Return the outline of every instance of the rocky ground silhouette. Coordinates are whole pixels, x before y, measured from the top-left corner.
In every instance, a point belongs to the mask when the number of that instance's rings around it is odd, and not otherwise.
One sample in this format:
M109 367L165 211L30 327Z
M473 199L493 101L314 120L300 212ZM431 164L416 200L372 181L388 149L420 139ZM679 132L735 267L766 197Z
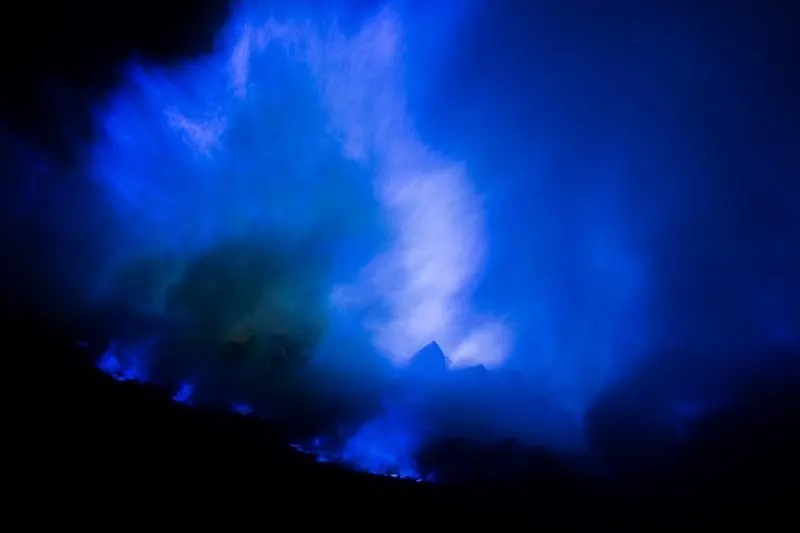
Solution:
M723 522L746 515L773 516L789 514L800 471L796 453L800 439L800 395L789 378L756 388L734 406L696 424L692 439L666 451L658 460L641 461L628 447L637 440L624 434L608 437L604 451L632 457L628 464L615 475L577 467L575 462L544 450L528 451L509 441L482 448L463 439L439 443L427 450L425 460L450 474L451 483L424 483L352 472L336 464L323 464L287 445L290 427L232 413L213 412L173 402L169 391L153 385L117 381L97 370L70 329L35 316L6 321L15 350L28 368L11 378L20 392L16 409L28 429L13 434L26 448L43 450L27 460L42 488L40 503L60 501L78 485L87 513L95 513L98 505L118 506L114 513L129 514L157 507L174 512L178 501L266 514L273 519L337 523L409 520L420 525L431 519L447 525L484 523L501 528L516 524L591 527L619 524L650 526L691 521L702 515ZM500 481L479 473L509 466L515 475Z

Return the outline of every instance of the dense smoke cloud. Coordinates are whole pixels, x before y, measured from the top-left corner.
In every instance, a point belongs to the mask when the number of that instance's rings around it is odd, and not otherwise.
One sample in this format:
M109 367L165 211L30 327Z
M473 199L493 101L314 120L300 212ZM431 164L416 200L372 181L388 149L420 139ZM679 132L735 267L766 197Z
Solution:
M354 463L376 461L368 451L382 439L394 446L391 456L414 454L426 439L459 435L517 438L573 450L585 446L584 422L598 447L608 421L618 415L665 440L684 438L684 422L726 405L745 377L765 374L797 347L800 324L800 261L797 78L786 75L781 39L793 34L787 20L769 35L752 23L763 19L738 6L723 17L701 5L631 6L548 2L465 3L462 10L408 3L292 9L245 1L221 30L215 53L169 65L130 63L119 87L94 103L95 135L88 149L74 142L78 168L64 173L40 153L19 156L5 216L15 224L35 220L12 249L36 241L35 270L6 266L8 280L24 273L62 308L102 312L105 333L118 339L113 357L145 357L151 378L176 386L191 381L196 403L246 403L263 415L342 423L350 440L340 446Z

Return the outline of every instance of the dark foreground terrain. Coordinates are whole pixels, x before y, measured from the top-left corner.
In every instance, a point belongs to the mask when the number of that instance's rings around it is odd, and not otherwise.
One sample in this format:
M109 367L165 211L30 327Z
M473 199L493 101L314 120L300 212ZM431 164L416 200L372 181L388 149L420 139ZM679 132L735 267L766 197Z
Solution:
M528 462L532 468L513 482L451 485L422 483L354 473L330 464L321 464L285 445L285 428L242 416L204 411L173 402L167 391L130 382L117 382L94 368L70 332L42 321L15 319L8 323L21 360L32 363L20 377L7 376L10 389L19 391L16 408L23 413L23 431L12 436L23 445L24 480L44 518L54 509L85 521L93 517L107 523L143 520L154 524L174 516L187 523L199 523L207 516L223 513L233 522L262 522L295 525L405 524L454 526L483 524L501 529L523 524L594 528L617 524L648 527L669 523L693 524L698 518L711 518L716 524L735 522L749 515L772 521L792 519L798 490L798 405L795 390L774 388L736 409L704 422L697 437L655 467L630 468L628 474L616 478L580 475L556 458L542 452ZM492 452L465 454L466 461L493 461Z

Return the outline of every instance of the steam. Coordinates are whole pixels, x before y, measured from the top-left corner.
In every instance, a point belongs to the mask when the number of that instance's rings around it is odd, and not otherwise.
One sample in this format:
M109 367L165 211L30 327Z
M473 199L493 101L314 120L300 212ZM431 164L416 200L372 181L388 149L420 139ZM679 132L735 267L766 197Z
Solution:
M646 38L625 50L569 49L582 39L550 28L584 32L540 6L534 29L515 27L516 16L473 25L475 4L460 12L391 3L365 14L314 10L277 15L255 1L242 3L222 29L215 53L169 66L133 61L119 87L94 106L96 135L70 179L81 187L46 186L56 170L41 154L31 155L3 214L18 225L35 217L41 227L13 243L50 239L35 258L51 300L86 313L112 342L97 354L100 368L120 380L156 381L174 389L176 401L222 408L249 415L311 422L298 448L372 471L422 478L415 454L435 440L463 436L485 441L514 437L527 444L584 451L605 421L620 413L665 428L666 440L685 438L688 422L726 404L736 381L766 367L775 349L795 349L798 339L797 224L790 214L798 192L788 187L779 199L773 181L751 184L766 162L784 161L781 149L751 150L735 165L710 160L712 134L686 134L693 119L679 114L694 97L704 102L733 76L697 59L654 68L667 53ZM538 55L487 45L521 33L537 43ZM757 193L774 218L770 227L755 225L749 192ZM732 189L716 176L735 178L748 194ZM708 86L686 89L700 69ZM719 106L745 100L732 89ZM358 24L343 24L344 15L356 16ZM733 117L730 130L746 129ZM701 49L687 36L681 45ZM461 40L482 43L460 49ZM734 138L722 147L742 147Z

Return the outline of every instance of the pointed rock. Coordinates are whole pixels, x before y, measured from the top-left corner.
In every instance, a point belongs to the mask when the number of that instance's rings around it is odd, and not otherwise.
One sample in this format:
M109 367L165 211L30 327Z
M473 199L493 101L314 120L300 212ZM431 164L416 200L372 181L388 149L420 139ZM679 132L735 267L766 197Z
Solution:
M409 367L410 372L427 376L438 375L444 373L447 369L449 361L447 359L440 346L436 342L432 342L419 350L412 358Z

